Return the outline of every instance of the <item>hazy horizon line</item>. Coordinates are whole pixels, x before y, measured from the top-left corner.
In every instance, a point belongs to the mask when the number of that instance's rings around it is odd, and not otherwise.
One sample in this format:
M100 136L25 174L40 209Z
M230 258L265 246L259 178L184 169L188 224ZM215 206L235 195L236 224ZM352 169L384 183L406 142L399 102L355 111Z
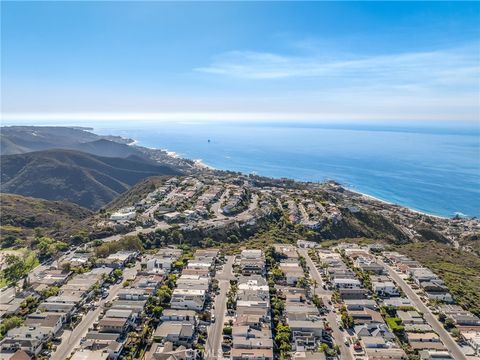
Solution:
M475 123L480 124L480 118L472 119L453 119L449 117L444 117L418 116L406 114L400 114L396 116L381 114L324 113L302 112L288 113L290 112L61 112L53 113L0 113L0 121L14 122L19 121L122 121L130 121L134 120L151 121L275 121L279 122L284 121L298 121L321 122L329 121L342 122L360 121L391 122L395 121L400 122L442 122Z

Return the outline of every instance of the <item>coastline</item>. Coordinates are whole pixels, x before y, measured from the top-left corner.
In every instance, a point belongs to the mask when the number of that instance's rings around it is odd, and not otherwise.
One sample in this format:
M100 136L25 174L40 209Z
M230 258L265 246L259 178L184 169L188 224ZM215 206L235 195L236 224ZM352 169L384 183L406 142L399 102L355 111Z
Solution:
M346 187L344 188L351 192L352 192L368 199L380 202L386 204L394 206L398 206L405 209L409 211L417 214L436 218L445 220L452 219L448 217L432 214L418 210L399 204L387 201L371 195Z
M372 195L355 190L340 183L342 187L351 192L371 200L377 201L386 204L394 206L398 206L404 209L417 214L425 216L433 217L439 219L446 220L451 219L451 217L443 216L429 213L419 210L403 205L395 203L376 197ZM203 163L202 159L191 159L183 158L183 159L192 161L194 164L194 166L200 170L218 170L211 166ZM164 148L158 149L153 148L140 145L139 144L138 140L134 140L135 145L140 146L147 148L151 150L160 150L164 152L169 156L175 159L182 158L178 153ZM304 182L300 180L292 179L291 180L299 182ZM255 174L261 176L263 175Z

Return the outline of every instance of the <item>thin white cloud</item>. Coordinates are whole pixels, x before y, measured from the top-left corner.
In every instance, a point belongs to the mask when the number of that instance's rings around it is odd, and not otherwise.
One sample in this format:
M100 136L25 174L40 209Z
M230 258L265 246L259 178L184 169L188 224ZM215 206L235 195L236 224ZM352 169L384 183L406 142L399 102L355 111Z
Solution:
M264 52L242 51L233 51L218 55L210 65L196 68L195 71L205 73L225 76L234 78L255 80L268 79L312 78L322 78L328 80L342 80L352 83L359 81L365 81L394 86L401 84L472 85L477 81L480 71L478 46L469 46L464 48L425 52L417 52L385 55L363 56L352 56L340 59L330 59L326 56L291 56Z

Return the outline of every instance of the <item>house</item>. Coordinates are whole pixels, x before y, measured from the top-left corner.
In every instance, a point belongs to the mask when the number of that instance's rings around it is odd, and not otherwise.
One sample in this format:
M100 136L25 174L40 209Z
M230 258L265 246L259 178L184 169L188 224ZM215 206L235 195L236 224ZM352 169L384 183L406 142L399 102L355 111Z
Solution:
M62 313L50 312L41 312L37 311L28 315L25 321L25 325L31 327L41 327L49 330L52 337L55 337L61 329L66 320L66 314Z
M0 341L0 350L2 351L10 352L18 350L22 350L33 356L37 356L40 352L44 343L52 336L49 330L40 327L28 326L21 326L10 330L9 330L3 340Z
M449 303L453 302L453 296L449 293L448 289L442 280L438 279L434 279L434 280L423 282L422 281L421 286L425 292L428 298L443 301Z
M248 326L254 328L260 328L266 321L267 320L261 316L263 315L255 314L245 314L245 313L241 315L237 315L234 322L235 325L244 326Z
M65 271L61 269L47 269L40 272L33 272L30 276L30 282L33 287L37 284L42 284L50 286L59 286L65 283L68 277L72 273L69 271Z
M461 334L462 336L469 345L475 350L477 355L480 355L480 331L472 330L467 330L465 331L461 330Z
M262 275L265 273L265 262L262 250L249 249L247 250L242 250L240 260L240 269L243 275L259 274Z
M261 275L265 273L265 261L262 259L243 259L243 257L240 261L240 269L242 274L244 275L259 274Z
M421 314L414 310L406 311L398 310L397 313L397 317L401 319L403 324L424 324L425 322Z
M144 289L126 288L120 290L117 295L118 299L125 300L139 301L143 300L147 300L148 296L148 292L147 294Z
M366 360L406 360L408 359L407 355L403 349L397 348L367 348L365 350Z
M302 240L298 240L297 242L297 246L300 248L314 248L319 245L318 244L314 242L310 241Z
M199 311L203 309L206 297L206 290L190 289L182 289L176 288L173 292L170 304L173 309L187 309Z
M268 295L269 289L268 284L264 277L257 275L252 275L250 276L241 276L238 280L238 291L246 291L261 292Z
M46 299L38 306L40 310L43 310L49 312L65 313L68 317L74 313L77 307L81 301L81 296L70 296L62 294L58 296L52 296Z
M366 308L365 309L358 311L353 310L347 311L348 315L352 317L354 322L354 325L371 324L377 323L378 324L383 324L384 322L383 318L379 312Z
M414 307L413 303L410 299L402 297L395 297L397 298L383 299L383 304L386 306L395 307L393 308L408 307Z
M293 259L297 260L299 257L296 247L292 245L282 244L275 244L274 247L276 252L282 254L289 259Z
M423 360L454 360L454 358L450 355L448 351L427 350L423 350L419 352L420 359Z
M173 342L167 342L164 344L153 343L151 351L147 355L146 360L152 359L159 360L193 360L200 359L200 355L199 350L189 349L184 346L179 346L175 349Z
M338 289L357 289L361 288L361 284L359 280L354 278L353 279L341 278L335 278L333 281L334 286Z
M324 325L323 321L319 320L293 320L287 319L287 322L293 334L295 335L295 332L307 332L311 334L316 337L321 337L323 333L324 329Z
M271 331L269 327L265 327L257 329L247 326L234 325L232 328L232 336L233 340L232 344L233 348L252 349L269 349L273 348L273 343Z
M183 310L165 309L162 313L160 320L165 321L187 322L191 323L195 325L196 323L196 312L192 310Z
M210 286L210 278L197 275L185 275L183 274L177 279L176 284L177 288L182 289L194 289L208 291Z
M299 303L300 304L290 302L286 302L284 313L288 321L289 320L302 320L317 321L321 319L319 311L317 307L311 304Z
M419 350L445 350L445 348L437 334L432 332L427 333L406 333L406 337L412 349Z
M383 297L392 297L399 296L399 291L395 284L391 281L383 282L374 282L376 281L372 282L372 288L373 290L378 296Z
M347 300L349 299L354 300L358 300L367 298L367 290L363 288L355 288L351 289L347 288L340 288L339 291L340 296L343 300Z
M153 275L141 276L137 277L137 278L131 286L132 288L136 288L144 290L147 294L152 294L160 285L164 278L164 276L156 274L151 274Z
M231 360L274 360L273 353L273 349L247 349L233 348L231 351Z
M168 223L172 223L178 221L182 218L182 214L179 212L171 212L163 214L163 219ZM164 208L168 210L173 210L173 208L171 207L169 208Z
M361 256L360 256L354 262L355 266L365 272L376 274L383 274L385 271L384 266L376 262L372 259L367 257Z
M284 274L284 276L288 285L295 285L300 278L304 276L304 272L302 268L298 263L294 262L283 262L278 265Z
M123 350L124 345L124 341L120 341L119 338L115 338L115 334L104 334L108 336L102 336L102 333L94 332L89 332L84 340L84 341L77 353L79 353L79 359L83 359L82 355L83 356L88 356L87 359L105 359L105 355L108 360L113 360L118 358Z
M386 348L388 347L386 343L384 338L380 336L365 336L367 337L362 337L361 343L365 349L372 348Z
M145 306L147 301L145 300L120 300L118 299L113 301L111 306L110 309L124 309L131 310L137 316L142 312Z
M451 318L456 325L461 326L480 326L480 318L470 312L465 310L461 307L457 305L443 305L440 309L441 313L443 313L447 318Z
M0 352L0 360L31 360L32 358L23 350L13 350L11 351L5 351Z
M154 333L153 337L155 341L166 341L171 342L175 345L183 345L188 346L193 341L194 335L194 326L189 322L165 321L158 326Z
M128 207L120 209L112 214L111 213L110 220L115 221L126 221L135 219L136 215L136 212L134 207Z
M436 275L430 270L426 268L415 268L409 271L410 275L419 286L423 282L428 282L437 279L437 275Z
M362 310L366 308L372 309L373 310L377 309L377 302L371 299L347 299L343 301L347 309L348 310Z
M16 297L16 287L5 287L0 290L0 317L7 315L11 315L15 313L20 309L23 298Z
M376 336L380 336L388 341L395 341L396 337L390 330L386 324L382 323L372 323L359 325L354 326L354 331L358 338Z
M425 323L412 323L408 324L403 324L405 332L431 332L434 330L433 329L429 324Z
M129 320L132 322L134 321L135 317L133 310L129 309L108 309L105 313L105 317L108 318L120 318Z
M130 323L128 318L121 318L105 317L100 320L99 319L98 326L99 332L114 333L119 333L121 334L126 332L128 328Z
M126 264L134 259L138 254L138 252L134 251L118 251L118 252L111 254L105 259L101 262L110 267L117 268L123 268Z
M150 273L159 272L163 273L171 271L172 265L176 260L175 258L169 257L159 257L155 256L155 257L148 259L145 264L146 270L146 271Z
M94 350L84 349L80 349L76 351L75 352L70 359L71 360L104 360L108 359L109 354L105 351L101 350L102 351Z

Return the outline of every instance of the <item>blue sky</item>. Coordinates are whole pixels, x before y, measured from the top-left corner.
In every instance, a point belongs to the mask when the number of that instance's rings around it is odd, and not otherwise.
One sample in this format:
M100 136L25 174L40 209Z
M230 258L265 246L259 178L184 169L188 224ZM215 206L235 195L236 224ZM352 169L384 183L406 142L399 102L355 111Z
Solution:
M3 2L1 6L1 85L2 115L3 119L74 118L130 119L134 116L145 119L237 119L380 120L458 120L474 121L479 119L480 2L440 2L315 2L180 3L156 2Z

